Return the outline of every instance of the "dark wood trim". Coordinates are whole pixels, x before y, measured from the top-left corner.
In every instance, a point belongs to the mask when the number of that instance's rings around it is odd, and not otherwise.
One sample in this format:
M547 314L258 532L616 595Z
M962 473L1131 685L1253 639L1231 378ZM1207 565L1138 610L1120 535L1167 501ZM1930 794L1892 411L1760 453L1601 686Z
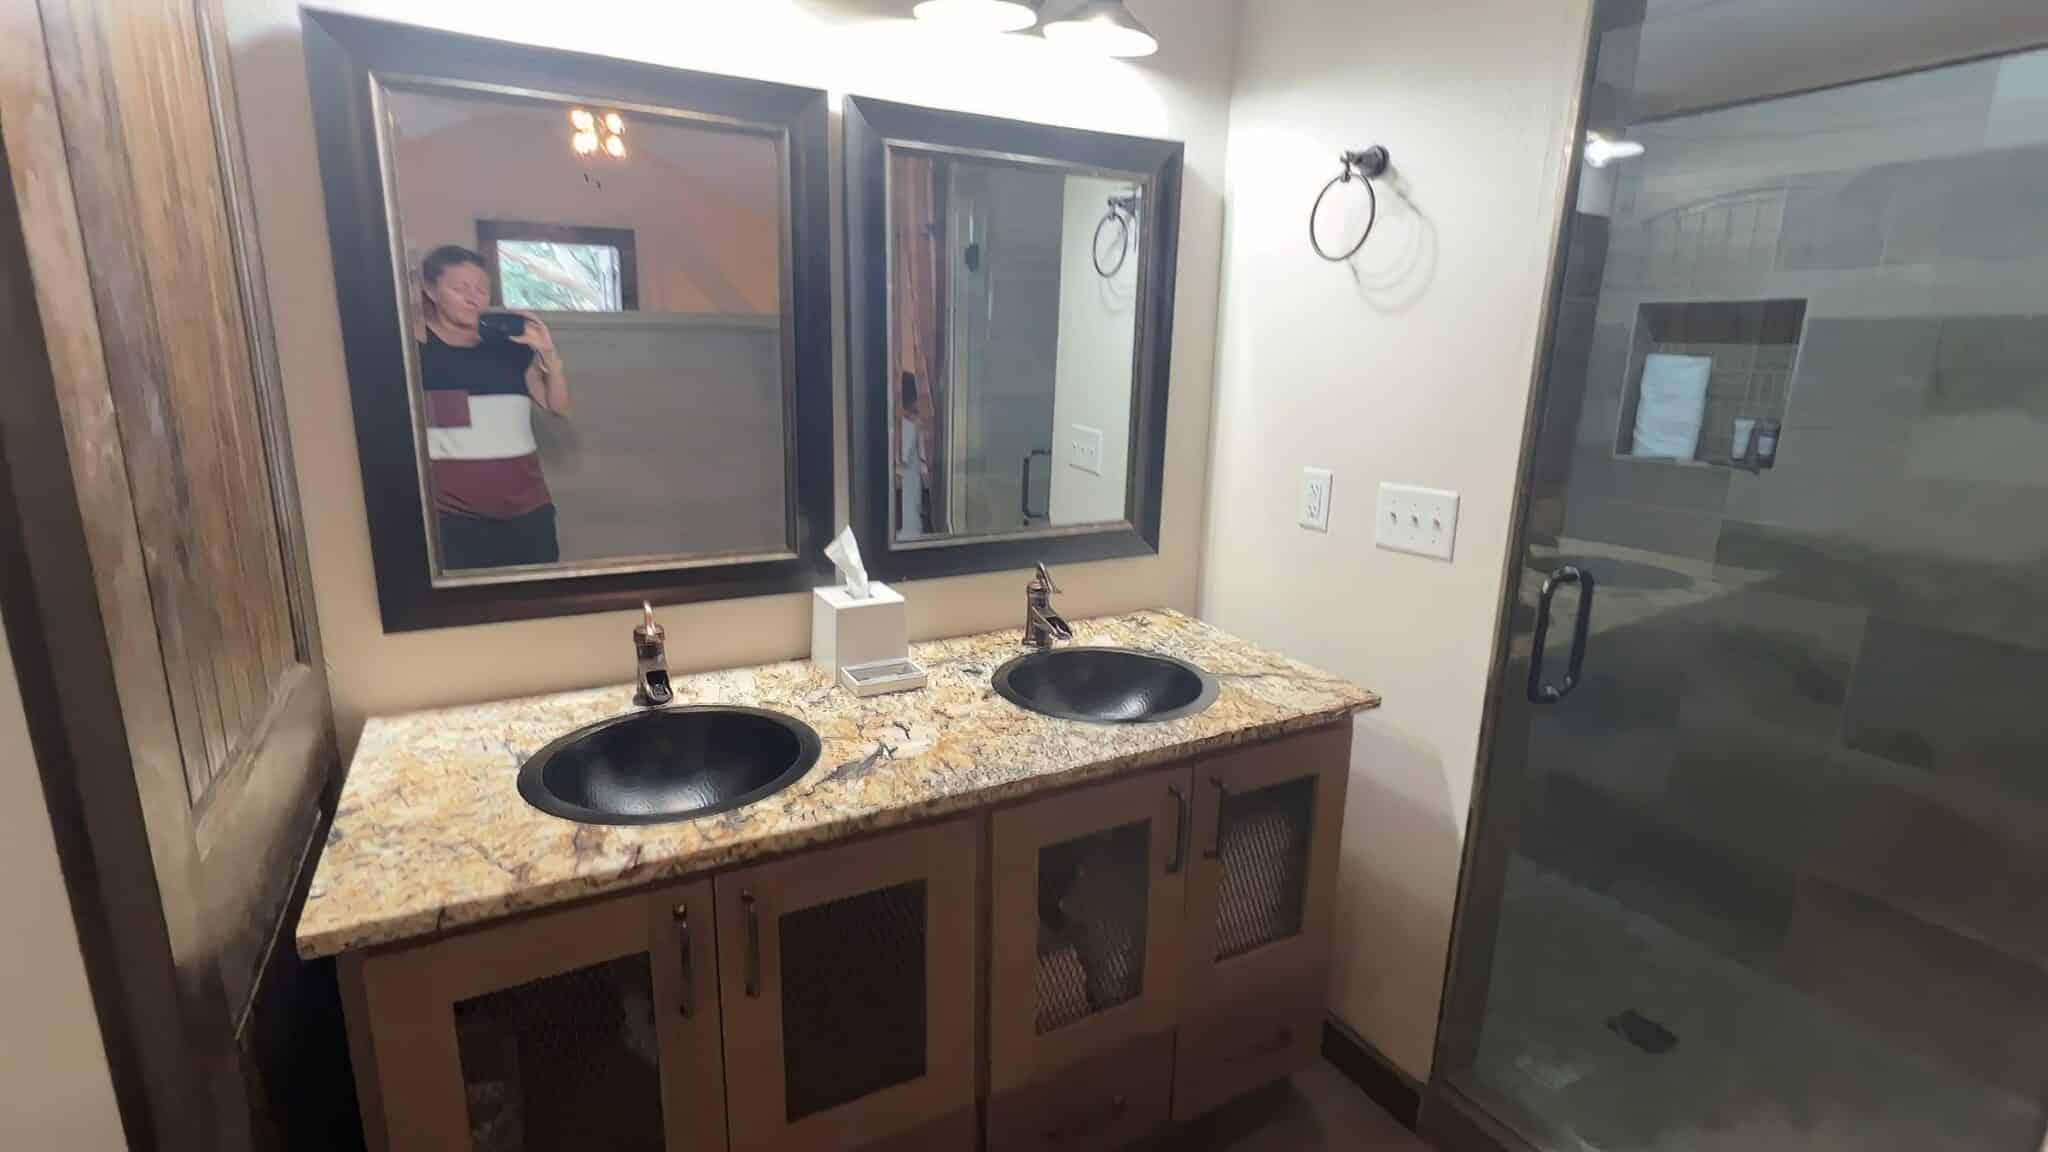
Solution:
M394 632L615 610L653 603L694 602L809 590L830 574L821 553L833 529L833 355L827 99L822 91L504 42L306 9L303 31L373 557L384 627ZM371 95L372 74L432 78L574 94L595 102L671 108L727 119L776 137L784 154L789 202L790 338L786 346L794 378L791 445L796 459L790 504L789 559L437 587L433 584L414 435L412 397L392 382L406 379L405 321L397 298Z
M845 221L848 316L849 441L851 518L872 574L885 579L918 579L1155 554L1160 543L1184 145L1177 142L1062 128L848 96L844 102ZM894 548L889 398L895 389L890 373L887 154L891 141L996 153L1066 166L1146 174L1145 291L1135 368L1126 524L1094 530L911 548Z
M1518 1136L1504 1124L1445 1081L1432 1081L1424 1092L1421 1111L1415 1131L1426 1141L1443 1152L1538 1152L1534 1145Z
M1320 1052L1323 1058L1340 1072L1381 1108L1411 1130L1417 1130L1424 1089L1333 1015L1325 1019Z
M478 252L484 258L491 281L491 298L494 305L502 307L502 272L498 243L507 240L541 241L565 244L614 247L620 252L621 311L634 312L639 310L635 231L630 228L480 218L476 223Z

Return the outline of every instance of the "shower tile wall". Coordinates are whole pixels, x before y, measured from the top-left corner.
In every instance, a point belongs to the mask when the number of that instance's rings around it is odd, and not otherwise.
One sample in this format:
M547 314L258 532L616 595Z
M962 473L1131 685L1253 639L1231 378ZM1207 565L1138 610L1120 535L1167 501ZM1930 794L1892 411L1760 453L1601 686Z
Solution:
M2048 519L2048 66L2037 57L1997 61L1643 127L1647 156L1617 168L1601 285L1565 302L1583 318L1578 334L1561 325L1552 389L1573 390L1585 366L1559 549L1612 565L1579 704L1538 718L1530 762L1566 765L1541 783L1523 849L1539 863L1802 990L1896 1043L2024 1097L2048 1101ZM1807 324L1775 469L1757 475L1616 457L1633 317L1645 301L1807 299ZM1642 577L1661 568L1683 572L1675 589Z

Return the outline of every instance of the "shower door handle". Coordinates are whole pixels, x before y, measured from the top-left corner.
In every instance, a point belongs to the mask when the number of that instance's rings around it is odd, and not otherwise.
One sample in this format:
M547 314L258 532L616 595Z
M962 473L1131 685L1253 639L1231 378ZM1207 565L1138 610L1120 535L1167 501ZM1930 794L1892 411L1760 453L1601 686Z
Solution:
M1596 582L1591 574L1573 566L1562 566L1546 578L1539 597L1536 622L1533 638L1527 689L1528 699L1534 704L1551 705L1560 702L1576 688L1581 676L1588 638ZM1569 583L1579 588L1579 605L1566 674L1561 684L1553 685L1543 682L1545 651L1550 626L1553 601L1559 588Z
M1030 500L1030 488L1033 470L1032 465L1035 459L1042 456L1050 462L1052 453L1047 449L1034 449L1023 458L1020 500L1021 504L1021 513L1027 522L1033 519L1050 519L1050 507L1043 513L1033 512Z

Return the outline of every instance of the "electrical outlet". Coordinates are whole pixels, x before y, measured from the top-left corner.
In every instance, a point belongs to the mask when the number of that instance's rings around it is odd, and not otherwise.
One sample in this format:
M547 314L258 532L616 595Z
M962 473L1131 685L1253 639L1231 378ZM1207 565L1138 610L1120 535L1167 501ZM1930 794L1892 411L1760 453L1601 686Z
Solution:
M1103 432L1098 429L1074 423L1070 428L1070 467L1096 475L1102 475Z
M1460 498L1456 492L1384 483L1380 487L1376 518L1376 545L1382 549L1403 552L1449 561L1453 558Z
M1333 474L1329 469L1309 467L1304 469L1300 503L1299 523L1305 528L1321 532L1328 532L1333 483Z

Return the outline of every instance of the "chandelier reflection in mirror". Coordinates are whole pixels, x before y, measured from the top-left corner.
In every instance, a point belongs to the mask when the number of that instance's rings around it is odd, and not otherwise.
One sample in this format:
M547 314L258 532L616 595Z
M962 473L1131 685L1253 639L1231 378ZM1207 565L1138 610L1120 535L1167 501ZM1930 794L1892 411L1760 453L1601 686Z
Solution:
M577 155L588 157L601 153L615 159L625 159L626 150L623 134L624 125L622 116L616 111L605 112L601 118L587 109L578 107L570 110L570 119L574 131L571 138L572 148Z

